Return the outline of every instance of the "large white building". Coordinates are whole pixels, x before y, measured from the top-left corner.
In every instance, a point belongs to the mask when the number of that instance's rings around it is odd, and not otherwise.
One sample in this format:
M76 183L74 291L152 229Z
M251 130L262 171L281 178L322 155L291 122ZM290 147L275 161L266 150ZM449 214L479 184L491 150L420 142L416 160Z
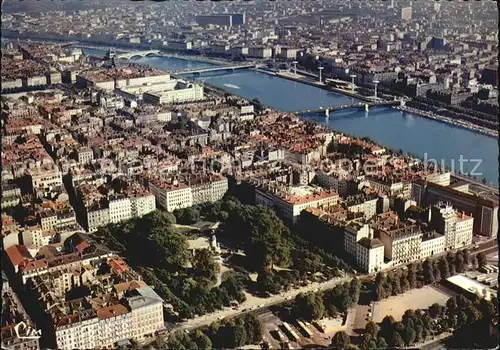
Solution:
M454 248L457 249L472 244L473 233L474 219L473 217L460 212L457 212L455 228L455 237Z
M190 185L192 192L193 201L193 205L209 202L214 202L221 199L224 196L228 189L228 180L225 176L219 175L214 174L214 175L203 176L190 180Z
M80 73L76 77L76 84L86 88L94 86L106 90L114 90L115 88L119 88L139 86L146 86L152 84L165 82L170 80L170 74L160 71L152 69L137 67L124 67L117 70L107 69L94 70Z
M356 257L356 261L361 270L365 272L370 274L374 272L380 271L383 267L384 263L384 246L379 239L362 238L357 244Z
M367 224L362 225L357 223L352 223L345 227L344 234L344 251L352 256L356 256L356 246L357 242L363 238L368 238L373 237L373 229Z
M445 251L446 237L443 235L436 232L428 232L430 233L425 233L422 237L420 257L421 259L425 259L434 255L439 254Z
M166 210L170 212L175 210L189 207L193 205L193 201L192 188L175 180L170 183L159 180L155 180L150 182L149 183L149 188L152 194L155 196L157 204Z
M95 232L98 228L106 225L110 223L116 223L126 221L135 218L139 218L147 214L156 210L156 198L152 193L142 190L132 192L127 195L122 195L109 198L108 205L103 206L99 205L95 205L85 209L87 228L88 232Z
M431 208L431 223L435 229L446 237L446 249L455 249L462 248L472 243L474 221L473 217L457 211L448 203L441 202Z
M381 270L383 268L384 260L384 246L379 239L374 238L374 229L367 224L352 223L345 227L344 236L344 251L353 257L356 261L357 265L363 272L370 273Z
M349 182L348 177L343 174L339 173L335 173L329 174L319 170L315 174L315 180L323 187L332 189L336 191L341 196L346 196L348 192L349 186Z
M164 328L163 309L163 301L150 286L144 286L134 290L134 294L126 298L128 304L131 310L133 327L131 330L131 337L137 341L141 341L148 337L154 336L157 331Z
M275 206L285 218L290 219L294 224L298 219L301 211L307 208L319 208L337 204L339 200L339 196L336 192L315 187L307 186L292 186L285 188L279 188L274 185L268 186L260 186L255 188L255 199L256 205L271 206Z
M22 230L22 234L23 244L28 247L37 249L43 246L48 245L51 241L55 240L56 232L51 229L47 230L43 230L40 226L32 226Z
M177 80L172 86L163 85L163 88L159 89L153 89L146 87L142 89L146 91L142 94L144 102L155 104L178 103L184 102L199 101L204 99L204 88L202 84L193 83Z
M381 177L367 176L366 180L369 187L375 189L376 191L384 193L391 196L395 196L401 194L404 196L411 196L411 182L407 181L403 181L399 179L392 179Z
M155 197L157 204L168 211L185 208L198 204L209 202L214 202L221 199L226 193L228 189L228 181L226 177L218 174L209 174L211 175L192 176L188 176L185 183L177 180L168 181L156 180L149 181L149 188L151 192Z
M62 178L62 174L58 167L54 164L50 164L40 167L35 168L29 170L30 177L33 190L36 191L53 188L59 187L63 185Z
M110 223L109 208L107 207L97 207L91 208L86 210L87 222L87 228L88 232L95 232L98 228L106 225Z
M56 326L55 332L58 349L74 349L115 348L117 342L130 339L140 342L149 337L155 336L156 332L164 328L163 309L163 300L148 286L143 286L129 291L129 295L124 298L124 304L117 304L101 308L96 311L90 310L62 318Z
M139 218L143 216L156 210L156 200L154 195L150 193L147 193L143 195L132 195L130 199L131 203L131 214L133 218Z
M418 226L413 224L402 222L398 222L392 225L382 228L378 230L378 235L380 240L384 246L384 256L391 261L393 265L405 264L421 258L421 244L423 235Z
M126 197L116 197L109 199L109 217L111 223L116 223L128 220L132 218L131 203L130 199Z

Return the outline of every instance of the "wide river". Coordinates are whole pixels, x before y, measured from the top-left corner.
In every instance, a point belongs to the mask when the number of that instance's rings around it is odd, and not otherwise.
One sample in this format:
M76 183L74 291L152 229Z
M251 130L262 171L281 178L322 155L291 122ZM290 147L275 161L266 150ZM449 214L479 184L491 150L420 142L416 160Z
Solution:
M486 178L489 184L498 186L498 159L499 153L497 139L492 137L390 108L376 108L367 112L363 110L344 110L331 113L328 119L321 115L306 115L302 117L326 125L331 129L363 137L367 136L381 145L418 155L424 160L436 159L440 164L458 171L470 173L478 179ZM222 73L203 74L199 79L232 93L251 100L256 98L262 103L284 111L294 111L325 106L340 105L350 103L352 98L304 84L249 70L244 70L231 73ZM147 57L133 60L135 62L149 65L171 71L197 67L207 67L211 64L176 58L158 57ZM85 54L103 55L106 50L84 49Z

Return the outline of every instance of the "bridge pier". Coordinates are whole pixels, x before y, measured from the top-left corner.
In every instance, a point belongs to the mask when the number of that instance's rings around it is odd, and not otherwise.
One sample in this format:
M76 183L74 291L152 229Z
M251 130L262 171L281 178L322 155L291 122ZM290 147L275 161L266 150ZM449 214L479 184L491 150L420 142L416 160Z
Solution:
M325 109L325 114L326 118L329 118L329 109L327 109L329 108Z

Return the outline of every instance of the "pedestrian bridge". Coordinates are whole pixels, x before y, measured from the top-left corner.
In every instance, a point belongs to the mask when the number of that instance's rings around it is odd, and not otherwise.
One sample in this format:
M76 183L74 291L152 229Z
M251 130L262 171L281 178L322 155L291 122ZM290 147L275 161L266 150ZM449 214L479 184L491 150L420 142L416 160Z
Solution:
M243 69L255 68L257 66L254 64L241 64L237 65L228 65L211 67L203 68L199 68L185 69L180 71L176 71L175 74L199 74L207 72L228 71L232 71L236 70Z
M395 100L393 101L389 101L367 102L361 102L352 104L344 105L340 105L323 108L324 107L301 110L293 112L295 114L323 113L325 113L325 116L328 117L330 112L338 111L339 110L354 109L363 108L367 110L371 108L377 107L381 107L400 106L403 102L399 100Z
M148 56L159 55L160 51L158 50L148 50L146 51L135 51L120 53L116 54L115 58L120 59L125 59L129 60L133 58L134 57L144 57Z

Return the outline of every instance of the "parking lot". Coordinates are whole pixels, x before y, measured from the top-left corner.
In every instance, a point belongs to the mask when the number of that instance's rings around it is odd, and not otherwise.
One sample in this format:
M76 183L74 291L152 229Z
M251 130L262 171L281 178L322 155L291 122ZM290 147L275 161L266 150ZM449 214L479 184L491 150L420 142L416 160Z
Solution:
M267 346L272 349L279 348L286 348L297 349L305 347L322 346L329 346L331 339L331 335L326 334L313 324L299 320L294 320L286 317L286 321L268 308L257 311L256 314L262 322L264 326L264 332L263 339Z

